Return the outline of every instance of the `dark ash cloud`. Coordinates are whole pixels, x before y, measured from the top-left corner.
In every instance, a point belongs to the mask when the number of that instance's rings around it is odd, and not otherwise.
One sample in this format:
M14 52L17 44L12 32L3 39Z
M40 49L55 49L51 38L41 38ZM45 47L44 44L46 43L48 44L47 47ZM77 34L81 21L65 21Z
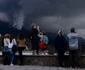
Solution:
M59 29L61 29L65 32L67 33L70 31L68 31L71 27L75 27L80 35L80 36L84 36L85 35L84 31L85 29L84 25L85 27L85 0L0 0L0 13L5 13L1 15L5 15L6 16L5 20L4 19L0 17L0 20L2 20L7 21L8 20L12 26L18 29L22 29L23 27L27 29L31 28L30 27L30 24L34 22L38 25L40 25L41 29L49 32L55 32Z

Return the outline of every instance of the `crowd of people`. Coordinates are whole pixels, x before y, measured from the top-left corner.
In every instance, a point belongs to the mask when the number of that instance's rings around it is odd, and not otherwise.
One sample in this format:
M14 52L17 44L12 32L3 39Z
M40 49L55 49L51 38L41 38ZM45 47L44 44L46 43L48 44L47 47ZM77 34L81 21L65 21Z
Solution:
M77 61L78 62L79 53L78 55L79 51L78 40L78 35L75 29L76 28L72 28L71 27L70 32L67 36L68 40L68 42L62 33L62 30L59 30L55 39L54 44L56 48L56 50L58 54L58 59L59 67L63 67L64 55L65 52L68 51L69 51L69 66L72 67L73 63L73 58L74 60L74 67L78 67L77 63L78 65ZM40 52L38 52L40 44L39 46L40 42L42 44L43 42L43 46L40 47L43 47L45 49L48 44L49 40L48 37L47 37L45 32L41 32L39 26L37 28L36 24L32 24L32 31L31 36L33 53L35 49L37 54ZM46 36L44 40L44 34ZM44 41L45 40L47 41Z
M27 38L23 35L25 34L19 33L17 37L17 39L14 35L10 34L6 34L4 35L2 40L0 39L1 40L0 43L1 44L3 44L2 53L3 64L5 65L10 64L11 66L15 65L13 64L14 62L14 57L16 52L20 53L19 54L20 65L23 65L23 60L22 51L26 49L27 51L28 49L28 48L26 44L27 42ZM33 51L33 53L31 54L35 55L39 55L39 50L41 50L45 55L45 52L43 51L47 50L47 45L49 41L48 37L47 37L45 32L41 31L43 32L41 32L38 25L37 27L35 23L34 22L31 26L31 28L29 36L28 36L31 41L32 45L31 51L32 49ZM1 35L0 37L1 38Z
M54 43L56 50L58 54L58 59L59 67L63 67L64 55L65 52L68 51L69 51L69 61L70 59L69 63L69 66L72 66L73 56L75 57L74 60L75 58L74 62L75 60L75 68L77 65L77 58L79 50L78 43L78 35L75 29L76 28L71 28L70 33L67 35L68 41L67 41L62 33L62 30L59 30L55 38ZM4 45L3 50L2 48L3 63L4 64L6 64L6 61L8 64L8 61L5 60L9 57L5 56L9 54L10 58L9 64L12 66L13 66L14 58L16 52L17 52L18 50L19 54L20 65L23 65L23 59L22 52L25 48L27 49L26 43L27 39L25 37L21 32L16 39L16 37L15 37L11 34L5 34L3 41ZM39 50L43 52L44 53L45 53L45 49L46 51L49 43L49 39L47 35L46 36L46 32L40 30L40 27L38 26L34 23L31 25L31 28L29 38L31 40L32 46L31 50L33 51L33 55L39 55Z
M11 64L9 65L13 66L14 57L17 50L19 53L20 65L24 64L23 63L22 51L26 48L26 39L23 34L19 34L17 38L17 41L16 39L13 35L7 34L6 33L3 40L4 46L2 50L3 64L5 65L6 64ZM7 60L7 58L8 60L10 56L10 61ZM8 55L9 55L9 56L8 57ZM10 62L11 63L9 63L9 62Z
M69 66L72 67L73 67L73 60L74 62L74 67L78 67L77 63L78 65L79 52L78 39L78 34L76 32L75 28L71 28L70 32L72 32L67 35L68 41L67 43L67 41L62 33L61 29L60 31L59 29L58 34L55 39L55 44L56 50L58 54L58 59L59 67L63 67L64 57L64 53L67 51L69 51Z
M35 23L34 22L31 26L30 38L32 43L33 56L34 55L39 54L39 49L41 49L43 51L47 49L47 44L48 46L49 40L47 36L46 37L46 32L41 31L38 25L37 27Z

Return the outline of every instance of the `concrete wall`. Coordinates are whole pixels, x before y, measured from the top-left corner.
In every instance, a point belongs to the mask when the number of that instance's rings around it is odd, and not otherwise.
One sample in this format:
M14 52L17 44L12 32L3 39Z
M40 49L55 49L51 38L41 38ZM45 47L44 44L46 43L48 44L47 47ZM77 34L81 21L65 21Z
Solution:
M58 66L57 56L24 56L24 63L22 64L27 65L33 65L46 66ZM85 56L80 56L82 57L78 58L78 67L82 67L80 68L85 67ZM64 62L64 66L67 67L69 66L69 60L68 56L65 56ZM15 58L14 64L17 65L19 64L19 57L17 55ZM0 55L0 62L2 65L2 57Z

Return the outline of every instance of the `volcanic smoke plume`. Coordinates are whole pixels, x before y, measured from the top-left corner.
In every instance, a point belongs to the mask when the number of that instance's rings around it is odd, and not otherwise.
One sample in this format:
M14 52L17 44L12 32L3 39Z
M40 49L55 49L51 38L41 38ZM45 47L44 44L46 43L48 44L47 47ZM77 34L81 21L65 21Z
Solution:
M17 28L17 29L21 30L24 24L24 19L25 17L23 12L22 11L21 9L19 12L15 12L14 14L14 18L13 21L14 19L13 27Z
M57 33L57 30L63 30L63 32L68 33L71 27L75 27L76 28L78 33L79 33L79 36L81 36L85 38L85 31L84 33L85 29L85 0L0 0L0 13L3 13L1 14L0 15L0 20L6 21L10 23L8 24L10 24L15 28L19 29L20 31L23 28L28 29L30 28L30 24L33 23L35 23L40 26L41 30L49 32L53 32Z

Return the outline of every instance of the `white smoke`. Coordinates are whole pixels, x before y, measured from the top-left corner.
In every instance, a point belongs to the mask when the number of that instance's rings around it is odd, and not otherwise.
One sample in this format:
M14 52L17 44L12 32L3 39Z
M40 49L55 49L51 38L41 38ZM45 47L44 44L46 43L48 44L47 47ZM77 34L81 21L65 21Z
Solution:
M20 12L15 12L14 15L14 20L13 27L17 28L17 29L21 30L24 24L24 20L25 16L22 10L18 11Z

